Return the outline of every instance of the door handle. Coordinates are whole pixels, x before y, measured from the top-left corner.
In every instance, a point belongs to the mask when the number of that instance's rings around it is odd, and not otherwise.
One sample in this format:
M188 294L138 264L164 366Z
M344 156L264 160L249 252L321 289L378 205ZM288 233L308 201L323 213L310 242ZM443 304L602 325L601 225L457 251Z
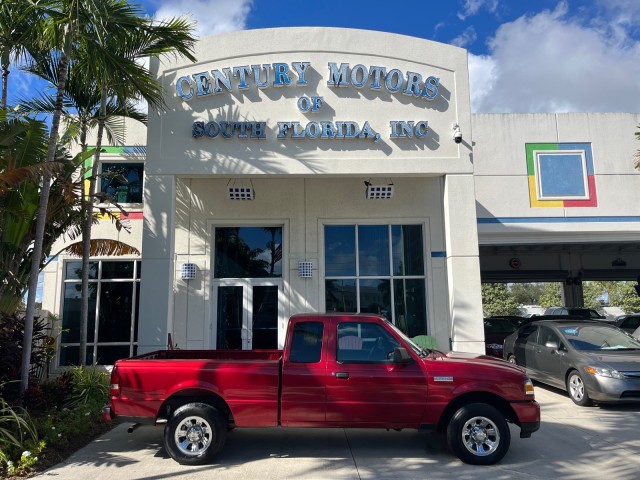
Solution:
M335 372L334 374L336 378L341 379L348 379L349 377L349 373L347 372Z

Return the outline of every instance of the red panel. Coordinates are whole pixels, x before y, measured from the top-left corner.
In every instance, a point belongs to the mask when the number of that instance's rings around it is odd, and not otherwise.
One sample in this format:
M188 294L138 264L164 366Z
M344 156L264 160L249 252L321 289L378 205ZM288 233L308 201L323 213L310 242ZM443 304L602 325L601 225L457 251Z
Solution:
M121 219L140 220L144 219L143 218L143 212L131 212L127 214L121 214Z
M590 198L589 200L564 200L564 207L568 208L573 207L598 207L595 179L595 175L588 175L588 186L589 190Z

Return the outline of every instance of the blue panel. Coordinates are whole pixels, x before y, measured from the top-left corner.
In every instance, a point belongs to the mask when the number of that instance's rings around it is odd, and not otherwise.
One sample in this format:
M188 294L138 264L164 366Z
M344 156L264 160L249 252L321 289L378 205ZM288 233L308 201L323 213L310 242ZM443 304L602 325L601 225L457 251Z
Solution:
M584 151L587 167L587 175L594 175L594 169L592 152L590 143L559 143L559 149L563 150Z
M539 153L537 156L539 168L540 179L539 179L541 191L543 197L583 197L586 195L585 188L585 174L583 167L582 158L580 154L572 153L565 154L555 153L551 154L545 153Z
M640 216L606 216L596 217L591 216L587 217L515 217L477 218L477 224L499 224L522 223L590 223L594 222L611 223L633 223L640 222Z

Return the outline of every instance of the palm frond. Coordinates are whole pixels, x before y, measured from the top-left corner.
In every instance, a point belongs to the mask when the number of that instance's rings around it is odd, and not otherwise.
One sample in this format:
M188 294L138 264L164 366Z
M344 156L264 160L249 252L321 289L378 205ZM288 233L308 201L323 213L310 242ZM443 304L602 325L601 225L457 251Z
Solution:
M21 183L29 181L34 183L38 183L43 173L47 172L52 176L56 175L63 171L64 166L59 162L42 162L37 164L19 168L9 169L0 173L0 197L4 196L10 191L20 185Z
M140 251L138 249L123 242L115 240L101 239L92 239L90 243L90 250L89 254L91 257L104 256L140 255ZM84 252L82 240L67 246L62 252L78 257L82 257Z

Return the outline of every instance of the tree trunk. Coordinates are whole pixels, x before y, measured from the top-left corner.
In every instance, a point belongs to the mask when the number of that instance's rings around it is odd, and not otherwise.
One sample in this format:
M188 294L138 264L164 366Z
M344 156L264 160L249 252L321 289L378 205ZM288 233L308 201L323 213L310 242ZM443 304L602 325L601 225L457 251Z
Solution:
M7 105L8 78L9 72L8 65L2 65L2 87L1 108L6 111Z
M38 211L36 219L36 231L33 248L26 309L21 370L21 379L20 392L24 393L28 387L33 334L33 327L38 279L43 252L44 232L47 219L47 209L51 184L51 174L46 171L43 175ZM54 113L52 121L46 161L50 162L54 160L57 146L58 134L62 112L64 90L67 78L69 59L64 51L59 60L59 75Z
M104 128L106 109L106 94L103 90L101 97L101 103L96 141L95 152L91 172L88 191L83 197L84 212L82 238L83 247L82 258L81 295L80 349L80 364L85 366L86 362L87 337L89 306L89 271L91 247L91 235L93 215L93 202L96 186L96 179L98 175L99 163L101 146ZM93 358L95 359L98 353L94 351ZM80 142L84 144L86 149L86 140ZM99 324L96 318L96 326Z

